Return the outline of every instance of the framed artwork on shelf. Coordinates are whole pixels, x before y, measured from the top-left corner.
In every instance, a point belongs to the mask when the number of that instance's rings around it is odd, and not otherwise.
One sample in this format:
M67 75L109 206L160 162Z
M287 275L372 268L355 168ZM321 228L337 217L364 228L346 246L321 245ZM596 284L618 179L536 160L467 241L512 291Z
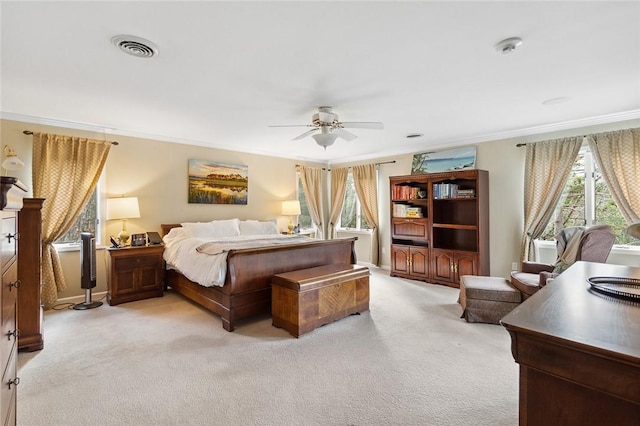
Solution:
M414 154L412 164L411 174L436 173L471 169L475 169L476 153L476 146L465 147Z

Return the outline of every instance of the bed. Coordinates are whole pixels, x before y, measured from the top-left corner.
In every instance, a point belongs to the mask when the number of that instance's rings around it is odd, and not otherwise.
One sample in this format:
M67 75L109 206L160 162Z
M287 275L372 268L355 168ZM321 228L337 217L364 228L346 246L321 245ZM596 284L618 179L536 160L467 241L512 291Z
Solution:
M354 248L357 237L329 240L321 240L309 239L309 241L252 248L236 248L228 250L226 254L226 272L221 286L204 286L188 278L181 272L168 264L165 273L165 286L220 316L224 330L232 332L238 320L261 314L271 313L271 280L274 274L330 264L356 264L356 257ZM181 227L188 224L161 224L163 236L167 236L173 228Z

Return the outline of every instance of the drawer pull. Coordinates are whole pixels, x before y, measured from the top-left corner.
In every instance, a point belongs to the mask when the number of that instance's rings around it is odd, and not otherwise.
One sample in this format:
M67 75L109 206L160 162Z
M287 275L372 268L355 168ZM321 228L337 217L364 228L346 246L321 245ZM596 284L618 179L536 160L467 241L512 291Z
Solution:
M20 333L19 329L15 329L14 331L10 332L7 333L8 339L9 340L11 340L11 336L15 336L14 337L16 340L18 338Z
M19 280L15 280L17 281L11 282L8 284L9 290L10 292L14 286L17 290L20 287L21 283L21 281Z
M12 237L13 239L17 240L19 236L19 233L14 233L16 234L7 234L7 239L10 244L11 242Z
M9 380L7 384L8 384L9 389L11 389L11 385L15 385L15 386L19 385L20 381L20 378L18 377L14 378L16 379Z

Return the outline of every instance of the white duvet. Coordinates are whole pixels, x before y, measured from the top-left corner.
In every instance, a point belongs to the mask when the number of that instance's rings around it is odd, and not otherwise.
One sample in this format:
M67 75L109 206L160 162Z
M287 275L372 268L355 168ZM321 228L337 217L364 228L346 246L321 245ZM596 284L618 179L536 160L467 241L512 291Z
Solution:
M270 239L287 240L291 243L310 241L305 237L281 235L252 235L229 237L219 237L214 239L198 237L188 237L181 235L172 236L171 233L164 238L165 245L164 256L167 269L174 269L181 273L188 279L205 287L223 286L226 278L226 265L227 251L215 254L209 254L198 251L199 247L209 245L213 243L220 244L226 242L247 242L242 244L244 249L250 246L257 247L264 245L259 241Z

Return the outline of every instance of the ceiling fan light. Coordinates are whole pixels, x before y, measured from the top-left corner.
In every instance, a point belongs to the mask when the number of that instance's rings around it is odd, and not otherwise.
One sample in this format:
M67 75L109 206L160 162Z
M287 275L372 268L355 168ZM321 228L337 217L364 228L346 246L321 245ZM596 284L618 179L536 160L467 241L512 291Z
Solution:
M325 148L325 149L329 146L330 146L334 143L338 136L334 134L328 133L320 133L322 134L318 134L312 135L312 137L316 142L319 145Z

